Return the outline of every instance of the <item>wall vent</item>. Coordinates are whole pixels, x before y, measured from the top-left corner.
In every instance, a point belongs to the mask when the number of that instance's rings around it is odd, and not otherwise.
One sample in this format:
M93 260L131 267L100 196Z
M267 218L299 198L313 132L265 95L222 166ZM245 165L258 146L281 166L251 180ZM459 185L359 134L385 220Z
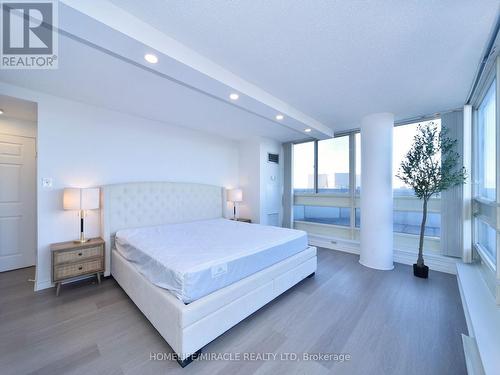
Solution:
M268 162L270 162L274 163L279 164L279 154L268 153Z

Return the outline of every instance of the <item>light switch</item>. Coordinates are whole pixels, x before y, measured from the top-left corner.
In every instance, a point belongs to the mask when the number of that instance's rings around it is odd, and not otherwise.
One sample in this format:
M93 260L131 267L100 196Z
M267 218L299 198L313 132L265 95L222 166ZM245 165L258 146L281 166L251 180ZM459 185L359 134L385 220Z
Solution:
M42 187L45 188L52 188L53 184L53 179L51 178L42 178Z

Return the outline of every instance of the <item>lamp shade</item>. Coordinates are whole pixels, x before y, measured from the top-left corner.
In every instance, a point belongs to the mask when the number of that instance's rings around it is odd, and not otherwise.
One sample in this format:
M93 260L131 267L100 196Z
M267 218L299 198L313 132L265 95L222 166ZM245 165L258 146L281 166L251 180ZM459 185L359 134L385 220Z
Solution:
M66 210L91 210L99 208L99 188L65 188L63 195L63 208Z
M241 189L230 189L232 190L228 190L227 199L227 201L234 202L241 202L243 199L243 194Z
M78 188L66 188L64 189L63 198L63 208L66 210L80 210L81 196L80 189Z
M81 189L81 209L86 210L88 210L99 209L100 205L100 199L99 188L84 188L86 189Z

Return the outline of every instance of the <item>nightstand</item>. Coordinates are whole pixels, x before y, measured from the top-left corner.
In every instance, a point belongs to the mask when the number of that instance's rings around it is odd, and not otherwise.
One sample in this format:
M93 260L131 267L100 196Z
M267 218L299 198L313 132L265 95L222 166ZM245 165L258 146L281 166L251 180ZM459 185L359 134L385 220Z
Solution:
M236 221L248 223L251 223L251 219L243 218L237 218Z
M95 238L83 243L79 243L72 241L52 244L50 248L52 256L52 282L56 283L56 295L59 295L61 284L64 281L68 281L74 278L82 276L95 274L100 284L100 273L104 271L104 241L100 238Z

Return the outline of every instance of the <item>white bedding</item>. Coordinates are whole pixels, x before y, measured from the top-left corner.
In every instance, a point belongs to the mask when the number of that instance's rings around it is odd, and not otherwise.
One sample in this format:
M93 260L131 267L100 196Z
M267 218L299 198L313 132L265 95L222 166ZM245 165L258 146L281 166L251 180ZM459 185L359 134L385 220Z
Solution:
M116 247L120 254L135 265L139 272L155 285L169 290L184 303L189 303L272 265L307 248L307 234L303 231L244 223L220 218L216 219L123 230L116 232Z

